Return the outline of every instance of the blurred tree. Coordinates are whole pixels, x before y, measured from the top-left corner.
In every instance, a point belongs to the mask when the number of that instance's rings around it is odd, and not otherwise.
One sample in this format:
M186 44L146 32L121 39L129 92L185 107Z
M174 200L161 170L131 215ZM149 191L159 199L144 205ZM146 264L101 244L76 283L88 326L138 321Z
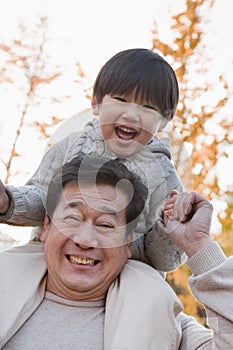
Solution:
M52 85L52 93L50 93L49 88L54 82L59 80L61 86L65 84L61 79L64 75L62 67L54 63L49 52L49 46L50 42L47 36L48 20L45 16L37 19L33 25L27 26L23 23L20 23L17 38L11 40L7 43L0 43L0 58L1 62L0 75L0 81L1 87L4 91L9 90L12 95L12 101L15 101L16 110L14 121L15 129L9 154L6 158L6 150L4 150L4 156L0 157L5 169L5 178L1 179L7 184L11 175L15 175L22 170L18 168L12 174L13 162L19 155L17 148L21 140L25 136L23 133L25 129L31 126L33 130L37 129L38 133L37 137L46 138L50 136L54 126L63 120L56 116L48 114L51 109L51 104L59 104L72 95L65 93L59 94L60 89L57 87L58 93L53 92L57 90ZM46 114L46 123L44 119L45 116L41 114L36 118L36 112L43 104L48 106ZM76 79L80 78L76 83L81 83L83 76L82 70L80 65L78 65L78 70ZM13 96L16 96L14 100Z
M27 117L34 106L40 103L41 99L38 92L40 86L49 84L61 74L57 68L51 73L52 70L48 71L47 66L47 60L48 58L45 51L47 40L46 36L47 22L47 18L40 18L34 28L26 28L22 22L19 26L19 34L17 38L12 40L8 43L0 43L0 52L3 63L0 71L1 83L7 85L9 89L13 87L17 90L19 98L16 103L18 112L17 118L18 118L17 126L8 160L5 161L6 175L4 181L7 184L11 175L11 169L14 158L18 156L17 148L17 144L21 136L22 130L25 126Z
M233 135L233 113L224 111L233 93L221 74L218 78L218 87L221 91L220 95L215 93L216 86L208 78L208 72L211 65L211 60L207 53L207 49L204 41L205 27L209 27L202 16L202 10L210 11L215 1L195 0L186 0L184 11L172 17L171 28L173 35L173 42L169 44L161 41L156 25L153 31L152 49L160 52L174 68L177 75L180 87L180 101L173 124L173 129L168 132L172 140L172 149L176 167L184 185L188 190L192 189L202 194L213 202L223 202L222 209L218 211L218 220L222 228L222 234L214 236L221 245L226 254L233 254L232 218L233 196L233 185L222 187L218 175L221 158L227 159L232 151ZM203 316L203 309L201 305L197 304L190 294L186 282L189 272L185 265L174 272L168 274L167 278L180 297L185 307L185 311L199 318Z
M18 32L15 38L11 39L7 42L0 42L0 83L1 99L9 95L10 104L12 108L9 112L2 108L1 113L3 121L6 113L10 114L6 120L7 124L12 126L5 131L7 139L6 143L2 142L2 146L0 150L0 161L1 179L5 184L9 183L10 178L13 179L18 175L23 173L27 174L32 172L33 168L30 161L25 160L25 155L30 153L33 159L41 158L41 152L38 152L36 141L46 140L51 135L55 126L64 119L55 115L51 114L51 104L59 104L65 100L73 97L69 88L66 87L63 80L65 74L61 66L57 65L49 52L51 42L48 38L47 34L48 28L48 19L45 17L41 17L26 26L24 22L18 25ZM79 63L74 63L72 81L77 85L83 83L84 74ZM21 145L26 140L31 147L27 149ZM1 235L0 240L5 242L7 240ZM9 240L9 243L15 244L14 240ZM4 121L0 124L3 128ZM64 86L63 91L60 86Z

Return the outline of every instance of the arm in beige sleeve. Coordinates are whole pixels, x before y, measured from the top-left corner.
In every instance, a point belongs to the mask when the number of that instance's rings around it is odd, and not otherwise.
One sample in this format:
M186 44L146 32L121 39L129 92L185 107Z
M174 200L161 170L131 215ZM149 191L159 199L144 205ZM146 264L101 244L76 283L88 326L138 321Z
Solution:
M187 264L193 273L189 280L189 285L192 292L195 297L200 303L204 304L207 314L207 322L210 328L213 332L213 349L233 349L233 266L233 256L227 259L216 242L212 242L190 258Z
M233 281L232 277L233 271L233 256L227 260L217 243L213 242L188 260L187 264L194 273L189 279L189 285L192 293L199 302L204 304L207 314L207 322L209 329L202 326L192 317L182 313L178 316L181 323L182 331L182 338L179 350L214 350L233 349Z
M167 201L165 212L169 219L167 227L168 234L173 241L184 249L189 258L187 264L193 274L189 279L189 285L193 295L198 301L204 305L207 313L207 322L211 331L207 330L207 333L202 327L192 320L187 320L187 315L180 315L183 329L183 336L180 348L179 350L187 349L191 350L202 349L233 349L233 256L227 259L220 247L213 239L210 234L210 230L213 206L203 197L196 192L177 194ZM200 337L198 334L198 326L200 330Z

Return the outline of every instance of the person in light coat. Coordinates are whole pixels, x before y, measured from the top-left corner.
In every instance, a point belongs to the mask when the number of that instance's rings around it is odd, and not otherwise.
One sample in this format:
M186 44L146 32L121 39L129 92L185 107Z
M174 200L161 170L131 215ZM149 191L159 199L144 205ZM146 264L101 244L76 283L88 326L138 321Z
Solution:
M231 349L233 345L233 278L233 256L227 259L216 242L213 241L209 233L212 213L212 205L197 193L172 193L164 208L164 223L170 238L184 250L188 257L188 265L194 274L189 278L190 287L194 295L206 308L210 329L205 328L183 313L181 303L171 288L159 273L147 264L130 259L132 235L147 195L147 190L138 178L128 171L126 167L116 160L86 156L75 158L64 166L53 178L49 188L47 200L47 212L41 239L42 243L32 242L20 248L16 248L0 253L0 338L1 349L31 350L76 348L92 350L112 350L116 349L139 350L169 349L173 350L222 349Z

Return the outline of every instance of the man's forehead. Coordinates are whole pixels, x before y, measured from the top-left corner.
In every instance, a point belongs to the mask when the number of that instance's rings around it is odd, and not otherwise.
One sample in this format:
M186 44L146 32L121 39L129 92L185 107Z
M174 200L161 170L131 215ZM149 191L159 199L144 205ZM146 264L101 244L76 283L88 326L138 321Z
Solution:
M115 187L108 185L85 184L69 183L64 187L60 202L63 202L63 207L65 206L67 208L87 206L95 210L103 212L115 213L126 208L127 202L127 197L125 193Z

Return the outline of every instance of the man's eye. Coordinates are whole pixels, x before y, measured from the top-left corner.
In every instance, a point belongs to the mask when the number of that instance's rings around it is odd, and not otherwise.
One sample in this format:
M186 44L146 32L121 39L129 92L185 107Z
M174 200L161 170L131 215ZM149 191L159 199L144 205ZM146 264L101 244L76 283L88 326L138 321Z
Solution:
M113 231L114 230L114 226L110 223L107 223L103 222L105 223L100 223L96 225L97 230L100 232L104 232L108 233L107 232L109 233Z
M80 217L69 216L65 218L65 221L68 223L73 224L78 223L82 220L81 219Z
M113 225L109 223L101 223L97 225L98 227L109 228L113 228Z

